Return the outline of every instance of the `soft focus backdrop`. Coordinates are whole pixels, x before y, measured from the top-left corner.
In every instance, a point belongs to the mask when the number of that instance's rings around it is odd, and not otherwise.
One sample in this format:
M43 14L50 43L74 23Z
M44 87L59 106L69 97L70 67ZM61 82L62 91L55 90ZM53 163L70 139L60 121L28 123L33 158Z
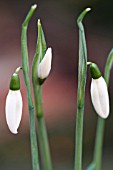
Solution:
M96 62L99 66L103 74L106 60L109 53L113 46L113 0L99 0L46 0L48 1L41 0L37 1L33 0L6 0L1 0L0 3L0 81L0 149L0 170L31 170L31 160L29 136L29 121L25 86L22 73L20 73L21 79L21 89L24 102L23 115L18 135L12 135L8 129L5 118L5 99L8 92L10 77L16 68L21 65L21 50L20 45L21 25L31 5L35 3L38 3L38 8L32 18L28 30L28 45L29 51L30 69L35 50L37 35L37 20L41 19L42 24L47 42L47 46L53 48L53 57L52 70L50 75L43 87L43 96L44 114L46 121L54 169L55 170L73 170L74 148L75 125L76 115L77 80L78 62L78 28L76 22L77 18L81 11L87 7L91 7L92 11L87 15L84 21L88 51L88 60ZM85 169L88 163L92 162L94 145L97 117L92 105L90 98L90 86L91 78L88 70L87 78L85 106L84 129L83 152L83 168ZM111 170L113 166L113 109L112 105L113 101L113 92L112 88L113 78L113 71L112 69L109 88L111 102L111 110L110 115L106 122L104 141L102 166L102 170Z

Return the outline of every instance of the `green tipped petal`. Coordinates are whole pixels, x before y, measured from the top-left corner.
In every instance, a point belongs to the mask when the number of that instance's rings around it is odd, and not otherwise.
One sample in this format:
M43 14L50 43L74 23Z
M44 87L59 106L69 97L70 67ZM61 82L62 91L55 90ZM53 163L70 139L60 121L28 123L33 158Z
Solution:
M91 76L93 79L97 79L101 77L102 76L100 71L98 67L95 63L91 63L90 66L90 70Z
M20 88L20 79L18 74L16 73L14 73L11 78L10 83L10 89L13 90L19 90Z

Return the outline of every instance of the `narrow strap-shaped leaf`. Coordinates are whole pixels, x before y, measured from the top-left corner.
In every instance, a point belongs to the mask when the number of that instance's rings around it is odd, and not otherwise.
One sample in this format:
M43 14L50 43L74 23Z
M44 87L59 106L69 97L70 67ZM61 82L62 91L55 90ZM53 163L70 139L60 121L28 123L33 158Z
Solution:
M84 10L78 18L77 21L79 29L79 59L78 74L78 103L81 108L82 104L83 100L84 102L83 95L84 97L84 92L86 80L87 64L87 52L86 43L84 30L83 26L82 21L84 17L87 13L89 10L90 12L90 8L88 8Z
M83 131L83 125L84 109L85 91L86 80L87 64L87 51L85 37L84 28L82 22L82 21L84 17L90 9L91 8L88 8L84 10L78 18L77 22L79 29L79 58L78 75L78 86L77 103L77 107L76 124L76 137L75 154L75 159L74 170L81 170L82 168L82 149Z
M35 122L34 113L34 107L33 105L31 91L30 86L29 69L28 51L27 44L27 27L30 20L37 6L35 5L33 5L27 15L27 16L24 21L22 25L21 41L22 55L22 66L24 77L25 82L26 86L28 101L29 112L30 128L30 133L31 147L32 163L33 170L38 170L41 168L39 168L38 151L36 136Z
M113 65L113 48L110 52L108 57L106 63L104 74L104 77L107 84L108 86L109 83L110 71Z

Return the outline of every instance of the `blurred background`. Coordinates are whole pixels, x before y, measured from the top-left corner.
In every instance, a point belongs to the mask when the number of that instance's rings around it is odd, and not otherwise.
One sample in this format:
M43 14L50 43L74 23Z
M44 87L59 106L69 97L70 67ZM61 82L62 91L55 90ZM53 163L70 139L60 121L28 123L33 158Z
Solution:
M21 89L24 102L23 115L18 135L12 135L7 126L5 118L5 100L9 87L10 77L17 67L21 65L21 49L20 45L21 25L31 5L35 3L38 3L38 8L31 20L28 30L28 43L30 67L34 56L37 37L37 19L41 19L42 24L48 47L53 47L53 57L52 70L50 75L43 87L43 96L44 114L47 127L54 170L72 170L73 168L75 132L76 110L77 86L78 62L78 28L76 22L77 18L81 11L87 7L91 7L92 11L85 17L84 22L88 52L88 60L93 61L98 64L103 74L107 57L110 51L113 47L113 0L80 0L46 0L48 1L40 0L39 1L33 0L9 0L11 1L1 0L0 3L0 80L0 109L1 107L0 116L0 170L19 170L21 169L32 170L31 161L30 145L29 136L29 122L28 109L25 86L22 73L20 73L21 79ZM88 70L87 75L86 94L85 103L84 126L83 155L83 170L92 161L93 155L95 136L97 121L97 116L92 106L90 98L90 86L91 78ZM110 115L106 122L103 151L102 170L111 170L113 166L112 159L113 161L113 109L112 105L113 101L113 92L112 88L113 78L113 71L112 69L109 88L111 102L111 110Z

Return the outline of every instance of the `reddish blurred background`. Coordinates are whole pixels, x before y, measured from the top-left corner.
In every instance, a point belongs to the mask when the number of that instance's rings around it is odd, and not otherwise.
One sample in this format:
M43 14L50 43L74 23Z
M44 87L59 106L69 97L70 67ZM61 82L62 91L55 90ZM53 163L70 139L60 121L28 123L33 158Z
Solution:
M31 5L35 3L38 3L38 8L33 17L29 25L28 32L28 42L30 66L35 52L36 41L37 37L37 21L40 17L42 23L48 46L53 48L53 61L51 74L43 86L43 94L44 116L45 116L53 162L54 170L64 170L73 169L75 128L76 112L77 83L78 57L78 28L76 22L77 18L81 11L87 7L91 7L92 11L87 15L84 21L88 51L88 60L96 62L99 66L103 74L106 60L109 53L113 46L113 1L101 0L95 1L88 0L82 1L76 0L50 0L46 1L42 0L36 1L24 0L14 1L16 0L5 1L1 0L0 3L0 79L1 77L0 86L0 106L1 110L0 119L0 170L17 170L22 169L31 170L31 160L29 136L29 123L28 110L25 86L22 73L20 73L21 79L21 89L24 102L23 116L18 135L12 135L8 129L5 118L5 99L8 92L10 77L16 68L21 65L21 49L20 45L21 25ZM92 106L90 98L90 84L91 78L88 69L86 92L84 126L83 155L83 168L85 169L88 164L92 161L96 127L97 120L97 116ZM113 148L113 118L112 111L113 93L112 89L113 69L112 71L110 81L109 89L111 101L111 112L109 117L106 122L104 144L103 151L102 170L112 170Z

